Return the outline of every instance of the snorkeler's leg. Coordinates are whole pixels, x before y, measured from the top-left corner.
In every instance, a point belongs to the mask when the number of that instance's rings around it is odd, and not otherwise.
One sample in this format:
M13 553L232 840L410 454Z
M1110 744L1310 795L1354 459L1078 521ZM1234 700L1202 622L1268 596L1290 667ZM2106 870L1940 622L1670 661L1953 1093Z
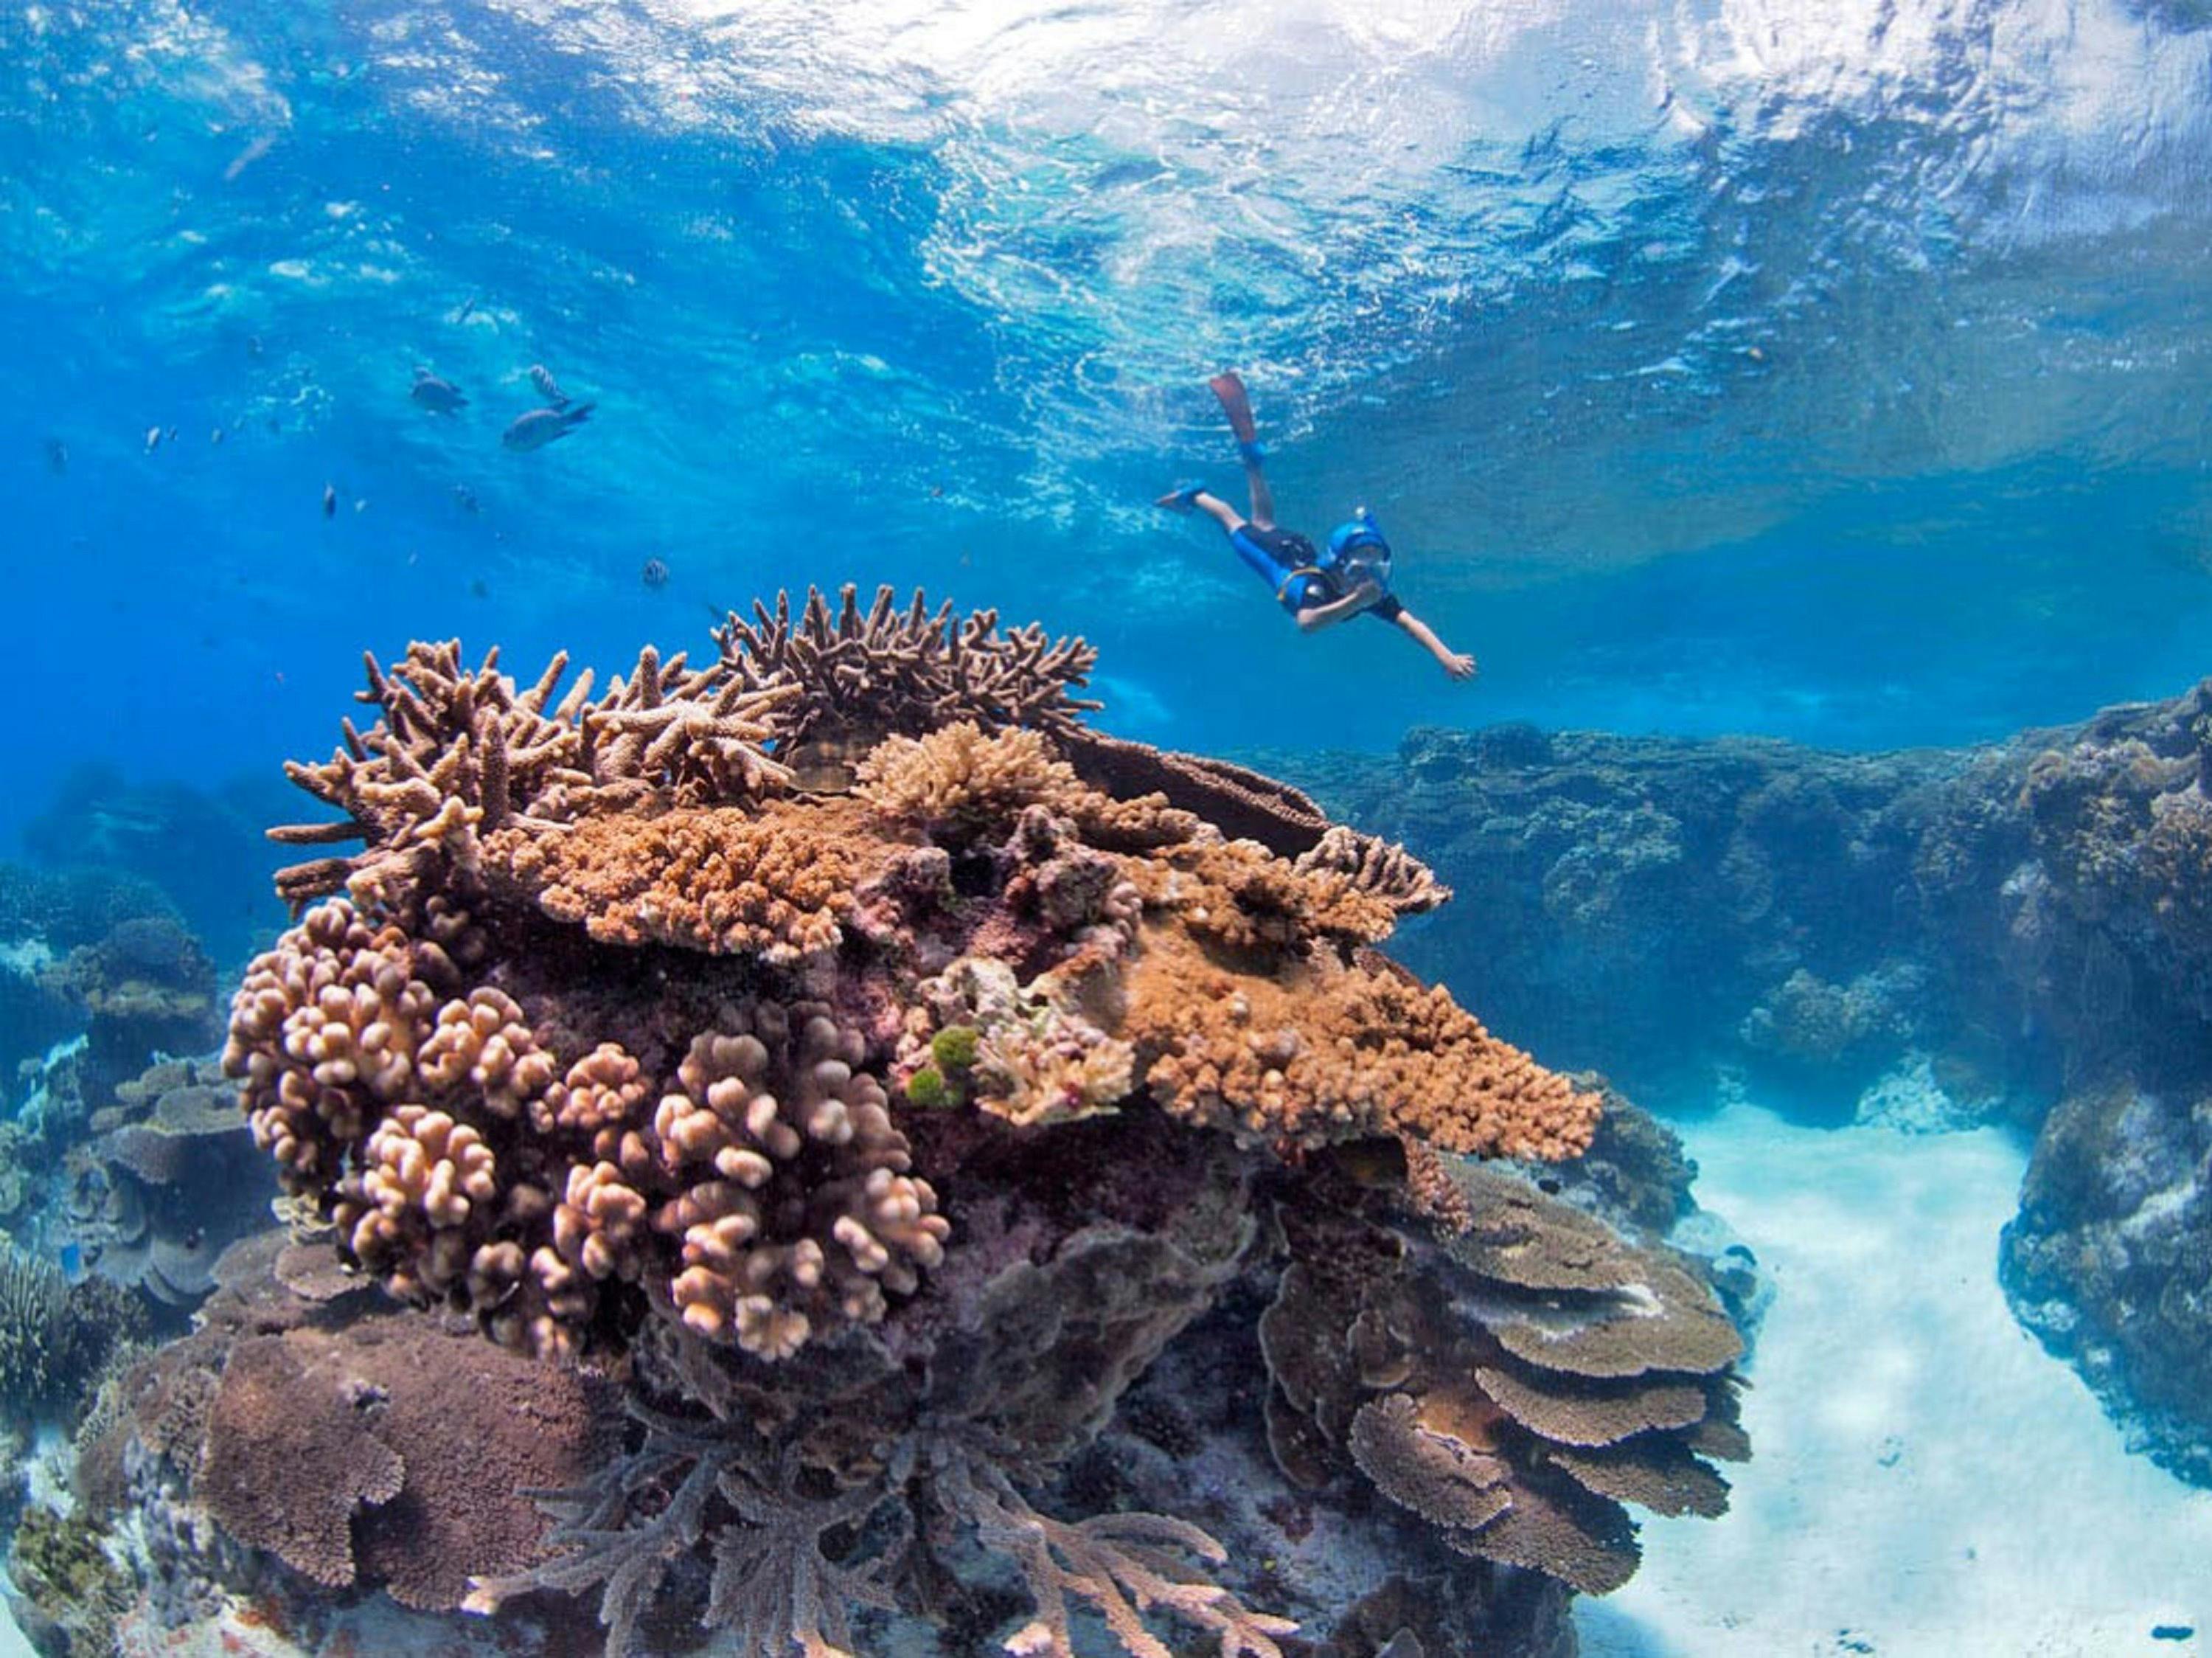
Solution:
M1246 456L1246 475L1250 503L1249 517L1253 522L1263 527L1273 527L1275 522L1272 492L1266 478L1255 445Z
M1256 426L1247 393L1239 376L1232 370L1214 376L1209 383L1231 426L1245 469L1251 506L1250 521L1264 527L1271 527L1275 522L1272 494L1263 472L1264 451L1257 441Z
M1180 512L1188 512L1194 509L1213 519L1226 533L1232 534L1247 521L1228 502L1200 487L1187 486L1158 498L1155 505Z

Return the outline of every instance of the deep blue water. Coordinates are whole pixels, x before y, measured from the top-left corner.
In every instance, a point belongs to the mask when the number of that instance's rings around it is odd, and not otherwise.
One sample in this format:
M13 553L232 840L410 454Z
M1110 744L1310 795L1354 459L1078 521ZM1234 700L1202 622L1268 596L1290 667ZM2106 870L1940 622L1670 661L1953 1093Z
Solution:
M2212 19L2191 5L1421 5L1377 24L1352 4L754 5L79 1L0 15L0 338L8 341L0 457L15 714L5 722L4 845L82 761L203 783L328 750L368 650L455 633L529 671L556 645L618 668L642 640L705 649L711 615L784 585L913 582L1097 641L1110 726L1180 746L1393 746L1409 722L1515 719L1632 731L1758 731L1855 748L1967 741L2178 689L2211 668ZM1485 668L1463 689L1380 626L1302 639L1210 532L1148 505L1177 478L1237 479L1206 375L1233 363L1253 387L1285 518L1315 530L1364 499L1393 531L1403 596ZM579 434L533 454L501 448L538 362L598 410ZM443 418L410 402L417 363L458 382L471 405Z

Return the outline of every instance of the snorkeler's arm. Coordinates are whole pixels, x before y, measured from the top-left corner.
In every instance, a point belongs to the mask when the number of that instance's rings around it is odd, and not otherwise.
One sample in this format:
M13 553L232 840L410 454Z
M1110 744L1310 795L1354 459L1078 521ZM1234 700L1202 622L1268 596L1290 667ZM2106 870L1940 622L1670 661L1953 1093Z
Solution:
M1428 651L1451 678L1459 681L1474 678L1480 670L1473 655L1452 652L1435 632L1410 611L1401 610L1395 619L1398 626Z
M1381 597L1381 588L1370 582L1363 583L1341 597L1326 604L1297 611L1296 620L1301 631L1309 633L1333 626L1370 607Z

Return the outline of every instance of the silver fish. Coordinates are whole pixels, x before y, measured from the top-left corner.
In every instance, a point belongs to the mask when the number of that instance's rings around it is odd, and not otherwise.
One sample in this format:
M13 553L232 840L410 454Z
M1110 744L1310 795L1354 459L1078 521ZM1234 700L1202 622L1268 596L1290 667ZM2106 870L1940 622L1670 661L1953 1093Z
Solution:
M326 520L335 517L337 505L337 495L334 485L326 484L322 497L322 512Z
M414 371L415 377L410 397L417 405L434 413L451 414L470 401L455 385L419 365Z
M538 449L568 434L588 417L595 405L588 403L565 409L541 408L530 411L514 419L501 435L502 446L512 451L525 452Z
M549 369L540 363L532 365L528 371L529 378L548 407L556 411L565 409L571 401Z

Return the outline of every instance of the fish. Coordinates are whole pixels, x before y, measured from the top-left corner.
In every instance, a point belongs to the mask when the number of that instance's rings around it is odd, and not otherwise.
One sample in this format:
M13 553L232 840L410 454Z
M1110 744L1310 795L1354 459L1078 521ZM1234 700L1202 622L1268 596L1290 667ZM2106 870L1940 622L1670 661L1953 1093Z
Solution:
M322 512L326 520L335 517L337 508L337 493L333 484L326 484L322 497Z
M564 410L571 401L548 369L539 363L532 365L528 371L529 378L548 407L556 411Z
M162 441L163 434L161 428L157 425L148 429L144 439L144 452L150 454L157 449Z
M454 484L451 491L453 499L462 510L471 515L478 513L480 509L480 502L472 489L465 484Z
M410 395L416 404L434 413L451 415L470 400L451 382L434 374L428 368L418 366L414 370L414 381Z
M515 418L502 433L501 444L510 451L526 452L538 449L567 435L588 417L595 405L588 403L565 409L546 407L532 410Z
M50 436L45 442L45 452L49 470L56 475L66 474L69 466L70 453L65 442L58 437Z

